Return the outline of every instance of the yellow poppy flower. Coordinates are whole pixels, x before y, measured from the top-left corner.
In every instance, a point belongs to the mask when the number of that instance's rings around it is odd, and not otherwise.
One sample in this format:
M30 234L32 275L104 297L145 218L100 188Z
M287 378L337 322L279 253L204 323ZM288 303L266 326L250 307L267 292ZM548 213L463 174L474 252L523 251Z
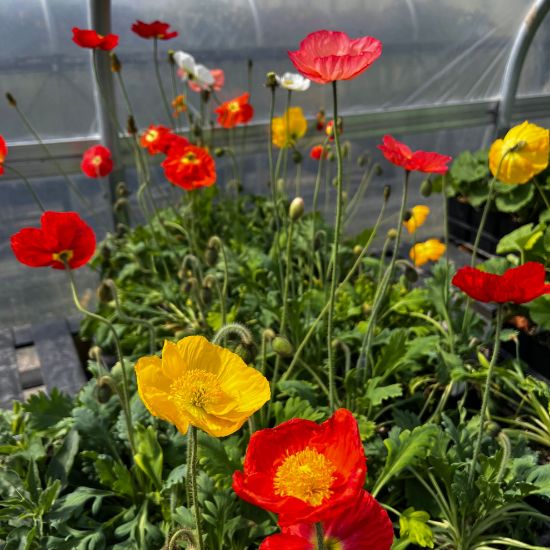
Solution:
M424 242L415 244L411 249L409 255L411 259L417 267L425 264L429 261L437 261L445 252L446 248L445 244L436 239L430 239Z
M146 407L153 415L173 423L181 433L186 433L190 424L215 437L227 436L237 431L252 414L261 408L270 397L270 390L268 381L260 372L246 365L240 356L226 349L211 343L203 336L189 336L174 343L165 340L161 358L154 356L140 357L135 366L139 394Z
M283 148L293 146L297 140L304 136L307 130L307 121L303 114L303 110L299 107L291 107L280 117L273 118L272 123L272 139L273 143L276 147Z
M414 233L419 227L423 225L429 214L430 210L428 206L424 205L415 205L411 210L411 216L408 220L403 222L403 224L407 230L409 234Z
M500 181L510 184L520 184L529 182L533 177L547 167L549 154L549 131L526 121L510 130L503 139L497 139L492 145L489 152L489 165L491 173Z

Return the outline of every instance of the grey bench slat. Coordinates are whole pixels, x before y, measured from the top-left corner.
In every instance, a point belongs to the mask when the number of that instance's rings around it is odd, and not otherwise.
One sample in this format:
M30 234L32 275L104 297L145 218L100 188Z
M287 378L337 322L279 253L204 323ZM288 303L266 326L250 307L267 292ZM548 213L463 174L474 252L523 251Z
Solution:
M40 324L32 325L31 329L34 343L40 362L44 383L47 389L51 390L55 387L71 396L77 393L87 380L83 371L66 321L62 319L49 321Z
M16 355L12 333L10 329L0 329L0 408L12 408L12 401L22 399L22 389L19 375Z

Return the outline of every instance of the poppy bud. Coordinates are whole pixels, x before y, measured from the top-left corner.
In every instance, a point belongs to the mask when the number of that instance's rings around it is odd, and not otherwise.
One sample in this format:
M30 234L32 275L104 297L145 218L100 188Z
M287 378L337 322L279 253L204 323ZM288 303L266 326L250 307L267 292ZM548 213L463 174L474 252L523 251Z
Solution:
M221 147L217 147L216 149L215 147L214 153L216 157L223 157L225 154L225 149Z
M383 195L384 201L390 200L389 199L391 195L391 187L390 185L386 185L384 186Z
M10 106L15 107L17 106L17 103L14 97L11 93L7 92L6 94L6 98Z
M201 289L200 294L202 302L207 305L211 303L212 299L212 289L207 286L203 286Z
M237 345L234 351L238 355L242 358L244 362L248 364L252 363L255 359L257 354L257 349L254 343L245 344L241 343Z
M383 174L383 170L381 165L377 163L374 167L374 173L376 176L380 176Z
M276 74L273 72L268 72L266 76L265 84L264 85L269 88L273 90L278 87L278 83Z
M110 384L106 379L109 377L103 375L98 381L95 390L96 397L98 402L103 404L107 403L113 394L113 391Z
M295 164L299 164L302 162L303 158L302 154L297 150L295 148L292 152L292 159Z
M212 246L208 246L205 251L204 255L206 264L210 267L215 267L217 263L218 259L218 252L217 248Z
M418 280L418 272L413 267L409 266L407 266L405 270L405 277L409 282L414 283Z
M103 259L108 260L110 259L111 255L111 250L107 244L103 243L99 249L100 255Z
M117 212L124 211L128 206L128 201L126 198L122 197L118 199L117 199L113 206L114 211Z
M294 347L286 337L278 335L274 338L271 343L273 351L279 355L280 357L285 358L291 357L294 353Z
M100 347L96 345L91 347L90 348L88 352L88 358L95 361L99 361L100 357L101 357L102 351Z
M425 197L429 197L432 193L432 184L431 180L428 178L424 180L423 180L420 186L420 193Z
M167 53L168 55L168 60L171 65L176 65L174 57L175 51L171 49L169 49Z
M347 191L343 191L342 194L342 200L344 204L347 204L348 198L348 193Z
M111 61L111 71L114 73L119 73L121 69L121 64L120 60L117 55L113 52L110 53Z
M125 236L128 231L128 227L124 224L120 223L118 223L116 227L116 236L119 238L121 238Z
M501 429L500 425L493 421L488 421L484 423L484 428L486 433L492 437L495 437L500 433Z
M413 215L411 210L407 210L404 214L403 217L403 221L405 222L409 221L412 217Z
M137 126L136 126L134 117L131 115L128 116L127 125L127 130L128 134L133 135L137 134L138 132Z
M345 141L341 148L341 150L343 158L347 158L350 152L351 146L350 142L349 141Z
M283 178L279 178L276 182L276 188L277 192L282 193L284 193L285 189L285 181Z
M296 221L300 219L304 212L304 201L301 197L297 197L292 200L289 209L289 216L292 221Z
M263 332L262 336L265 341L269 341L273 340L276 336L275 332L270 328L266 328Z
M193 290L197 288L198 284L197 278L193 277L188 277L183 286L183 292L186 294L190 294Z
M98 287L96 291L97 297L100 302L107 303L113 300L113 295L111 287L103 280Z
M116 193L117 197L128 197L129 195L129 191L127 186L125 182L122 181L117 183L116 188Z
M359 167L364 167L369 162L370 158L370 154L367 152L359 156L357 160L357 163Z
M391 240L394 240L397 236L397 230L393 228L391 229L389 229L387 233L387 238Z
M364 315L367 316L371 313L372 309L372 305L367 303L363 303L361 307L361 309Z
M354 255L359 256L361 253L363 249L363 247L362 246L358 244L353 247L353 251Z

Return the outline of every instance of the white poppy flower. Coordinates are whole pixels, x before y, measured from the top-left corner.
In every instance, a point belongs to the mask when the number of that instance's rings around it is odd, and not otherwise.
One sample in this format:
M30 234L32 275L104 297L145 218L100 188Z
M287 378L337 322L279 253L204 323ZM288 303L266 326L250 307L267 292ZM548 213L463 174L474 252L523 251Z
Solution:
M277 76L277 81L280 86L288 90L293 91L305 91L310 88L311 81L299 74L286 72L281 77Z
M178 51L173 54L173 58L179 68L185 70L187 73L194 74L196 65L194 57L187 53L182 51Z
M182 51L178 51L174 53L173 58L180 70L179 72L183 80L189 79L193 81L201 87L206 88L214 84L214 78L209 69L203 65L196 63L194 57L187 53Z
M196 64L193 76L194 80L200 85L205 86L212 86L214 83L214 77L211 72L208 68L201 64Z

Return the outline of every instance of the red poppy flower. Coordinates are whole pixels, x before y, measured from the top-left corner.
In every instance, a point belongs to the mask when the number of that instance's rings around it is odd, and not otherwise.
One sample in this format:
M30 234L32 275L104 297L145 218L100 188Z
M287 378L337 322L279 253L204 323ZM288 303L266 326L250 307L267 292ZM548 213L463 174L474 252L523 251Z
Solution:
M172 142L177 136L173 133L171 129L162 125L150 125L148 129L140 136L140 143L141 147L146 148L151 155L155 155L161 153L166 153ZM184 138L180 138L185 141L185 145L189 142Z
M81 163L81 169L88 177L93 178L105 177L113 170L113 163L109 149L101 145L97 145L90 148L84 152Z
M58 212L46 211L41 218L41 228L24 228L11 237L11 247L18 261L30 267L51 267L55 269L65 269L63 259L67 262L70 268L75 269L85 265L89 260L95 251L96 241L94 231L74 212Z
M231 100L225 102L218 106L215 111L218 115L218 123L225 128L232 128L241 123L243 124L248 122L252 119L254 112L253 107L248 103L249 93L244 93L244 94Z
M445 174L449 170L447 163L451 161L452 157L433 152L417 151L413 152L409 147L393 138L391 135L385 135L383 139L383 144L378 146L387 160L394 164L403 168L408 171L418 171L428 173Z
M214 160L205 149L188 144L182 137L173 141L168 150L166 159L160 164L164 169L165 176L172 183L187 190L192 190L201 187L207 187L213 185L216 180L216 173Z
M356 500L347 507L341 509L337 515L322 523L325 544L326 548L337 548L343 550L389 550L392 546L394 535L392 523L387 513L373 497L367 491L362 491ZM283 526L281 534L274 535L265 539L260 546L260 550L316 550L316 536L314 523L299 523L291 525Z
M288 52L291 61L302 75L317 83L324 84L339 80L351 80L367 69L380 55L382 51L382 43L373 37L367 36L351 40L344 32L320 30L310 34L301 42L298 50Z
M72 41L79 46L84 48L99 49L107 51L113 50L118 45L119 39L118 35L110 34L104 36L98 33L94 30L86 30L75 27L72 29L73 35Z
M3 137L3 136L0 135L0 174L1 176L4 172L4 166L3 168L4 161L7 155L7 145Z
M225 72L221 69L211 69L210 72L215 82L211 85L207 86L199 84L196 80L190 79L187 82L189 88L193 91L198 93L206 89L210 89L214 91L220 91L223 87L225 83Z
M364 484L366 473L366 462L357 424L351 412L345 409L339 409L325 422L319 425L308 420L293 419L274 428L256 431L250 439L244 462L244 472L238 471L233 474L233 488L238 495L245 500L279 515L279 525L286 525L304 521L310 523L327 520L335 514L336 510L356 499Z
M320 160L321 158L326 159L328 155L328 151L322 146L324 145L316 145L311 148L310 152L310 156L311 158L316 160Z
M528 262L518 267L509 269L502 275L491 274L469 266L460 268L452 279L452 283L474 299L483 302L490 302L503 303L510 302L518 304L529 302L542 295L550 293L550 284L545 284L545 270L542 264L535 262Z
M131 30L139 36L145 39L158 38L156 39L167 40L178 36L178 31L168 31L170 24L156 20L150 23L146 23L142 21L138 20L132 25Z
M327 136L331 142L335 140L334 133L334 120L330 120L327 124L325 128L325 132ZM339 121L337 126L338 130L338 135L341 135L343 132L343 122L341 118L339 116Z

